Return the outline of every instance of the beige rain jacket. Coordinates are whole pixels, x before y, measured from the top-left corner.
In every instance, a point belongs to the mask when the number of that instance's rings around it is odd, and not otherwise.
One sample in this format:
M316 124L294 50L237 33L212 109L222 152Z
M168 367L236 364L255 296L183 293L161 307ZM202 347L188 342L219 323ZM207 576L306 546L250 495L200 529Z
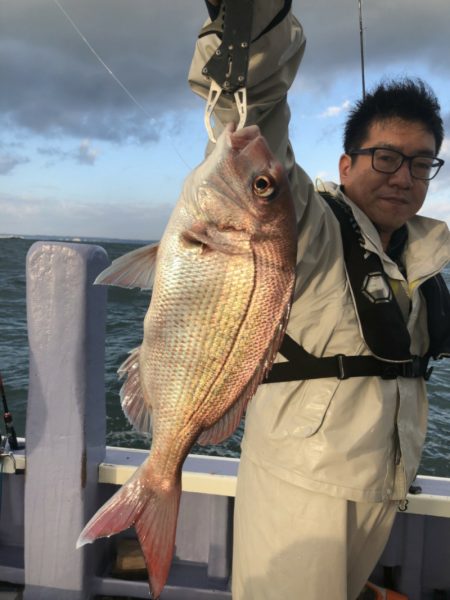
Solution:
M307 489L356 501L378 501L404 498L417 470L426 433L427 413L426 387L423 378L384 380L378 377L342 379L328 378L261 385L247 412L243 449L249 458L277 476ZM301 25L290 15L252 46L248 83L249 113L247 124L257 123L277 156L287 166L296 204L298 231L297 276L294 301L288 328L288 334L314 356L371 354L361 335L345 272L339 224L302 169L295 163L287 132L290 113L285 96L295 76L304 51L305 41ZM445 223L416 215L408 224L409 236L404 258L408 276L407 286L412 304L408 325L411 338L411 354L423 355L427 349L426 307L418 287L423 281L440 271L450 259L450 234ZM378 233L365 214L346 198L364 235L366 248L380 256L387 274L394 281L406 283L398 268L383 251ZM220 43L215 35L208 35L198 41L189 77L193 90L205 98L208 92L208 82L200 71ZM283 5L282 0L257 0L253 37L263 30ZM224 99L215 114L218 135L225 122L238 120L233 103ZM343 196L335 184L325 184L326 190Z

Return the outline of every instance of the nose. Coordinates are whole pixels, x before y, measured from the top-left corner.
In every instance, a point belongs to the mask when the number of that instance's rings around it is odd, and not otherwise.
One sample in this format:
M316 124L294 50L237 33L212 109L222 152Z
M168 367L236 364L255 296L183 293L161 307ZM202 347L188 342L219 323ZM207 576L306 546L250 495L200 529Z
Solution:
M391 185L400 187L404 189L408 189L412 187L414 179L413 178L410 171L410 166L407 160L405 160L399 169L394 173L390 175L389 180Z

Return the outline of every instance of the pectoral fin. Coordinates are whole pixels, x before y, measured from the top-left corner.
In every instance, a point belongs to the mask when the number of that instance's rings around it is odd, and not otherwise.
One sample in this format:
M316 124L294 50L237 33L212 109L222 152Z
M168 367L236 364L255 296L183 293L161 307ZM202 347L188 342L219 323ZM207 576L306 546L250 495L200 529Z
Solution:
M110 267L101 272L98 276L93 284L112 285L128 288L152 289L153 284L158 248L158 244L144 246L124 255L113 261Z

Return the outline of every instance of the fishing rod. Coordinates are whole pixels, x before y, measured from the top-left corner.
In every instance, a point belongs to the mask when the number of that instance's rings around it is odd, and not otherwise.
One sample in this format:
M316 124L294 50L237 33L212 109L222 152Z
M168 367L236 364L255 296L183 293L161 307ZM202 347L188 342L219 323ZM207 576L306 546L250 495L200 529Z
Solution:
M17 439L16 433L13 425L13 421L12 416L8 408L4 386L2 377L0 372L0 394L2 399L4 414L3 412L3 417L5 425L7 439L11 450L19 450L19 445Z
M360 45L361 63L362 85L362 95L364 101L366 96L365 83L365 76L364 53L364 30L363 26L362 5L362 0L358 0L359 10L359 14L360 36Z

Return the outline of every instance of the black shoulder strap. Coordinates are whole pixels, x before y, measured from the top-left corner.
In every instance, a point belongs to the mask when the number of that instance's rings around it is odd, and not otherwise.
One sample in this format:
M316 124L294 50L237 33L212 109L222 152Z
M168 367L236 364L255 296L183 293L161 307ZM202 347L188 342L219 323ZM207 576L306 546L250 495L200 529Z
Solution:
M202 30L200 37L209 33L215 33L220 37L222 36L223 26L223 17L218 23L214 23L219 17L221 13L223 16L226 9L226 0L222 0L220 6L215 6L208 0L206 0L206 5L210 18L213 23ZM271 21L258 36L253 39L252 44L272 29L276 27L288 14L292 6L292 0L284 0L284 5Z
M411 360L410 349L410 337L400 309L393 293L388 279L384 271L380 257L374 253L366 251L363 245L363 237L350 209L345 203L326 193L320 194L328 204L339 222L341 230L345 263L352 294L365 342L375 357L389 361L406 361Z
M288 14L291 9L292 4L292 0L285 0L283 8L277 14L267 26L252 42L252 43L256 41L265 34L272 29L276 27Z
M429 355L436 359L446 357L450 357L450 293L446 284L441 274L438 274L423 283L420 288L425 298L427 309L428 327L430 342Z

